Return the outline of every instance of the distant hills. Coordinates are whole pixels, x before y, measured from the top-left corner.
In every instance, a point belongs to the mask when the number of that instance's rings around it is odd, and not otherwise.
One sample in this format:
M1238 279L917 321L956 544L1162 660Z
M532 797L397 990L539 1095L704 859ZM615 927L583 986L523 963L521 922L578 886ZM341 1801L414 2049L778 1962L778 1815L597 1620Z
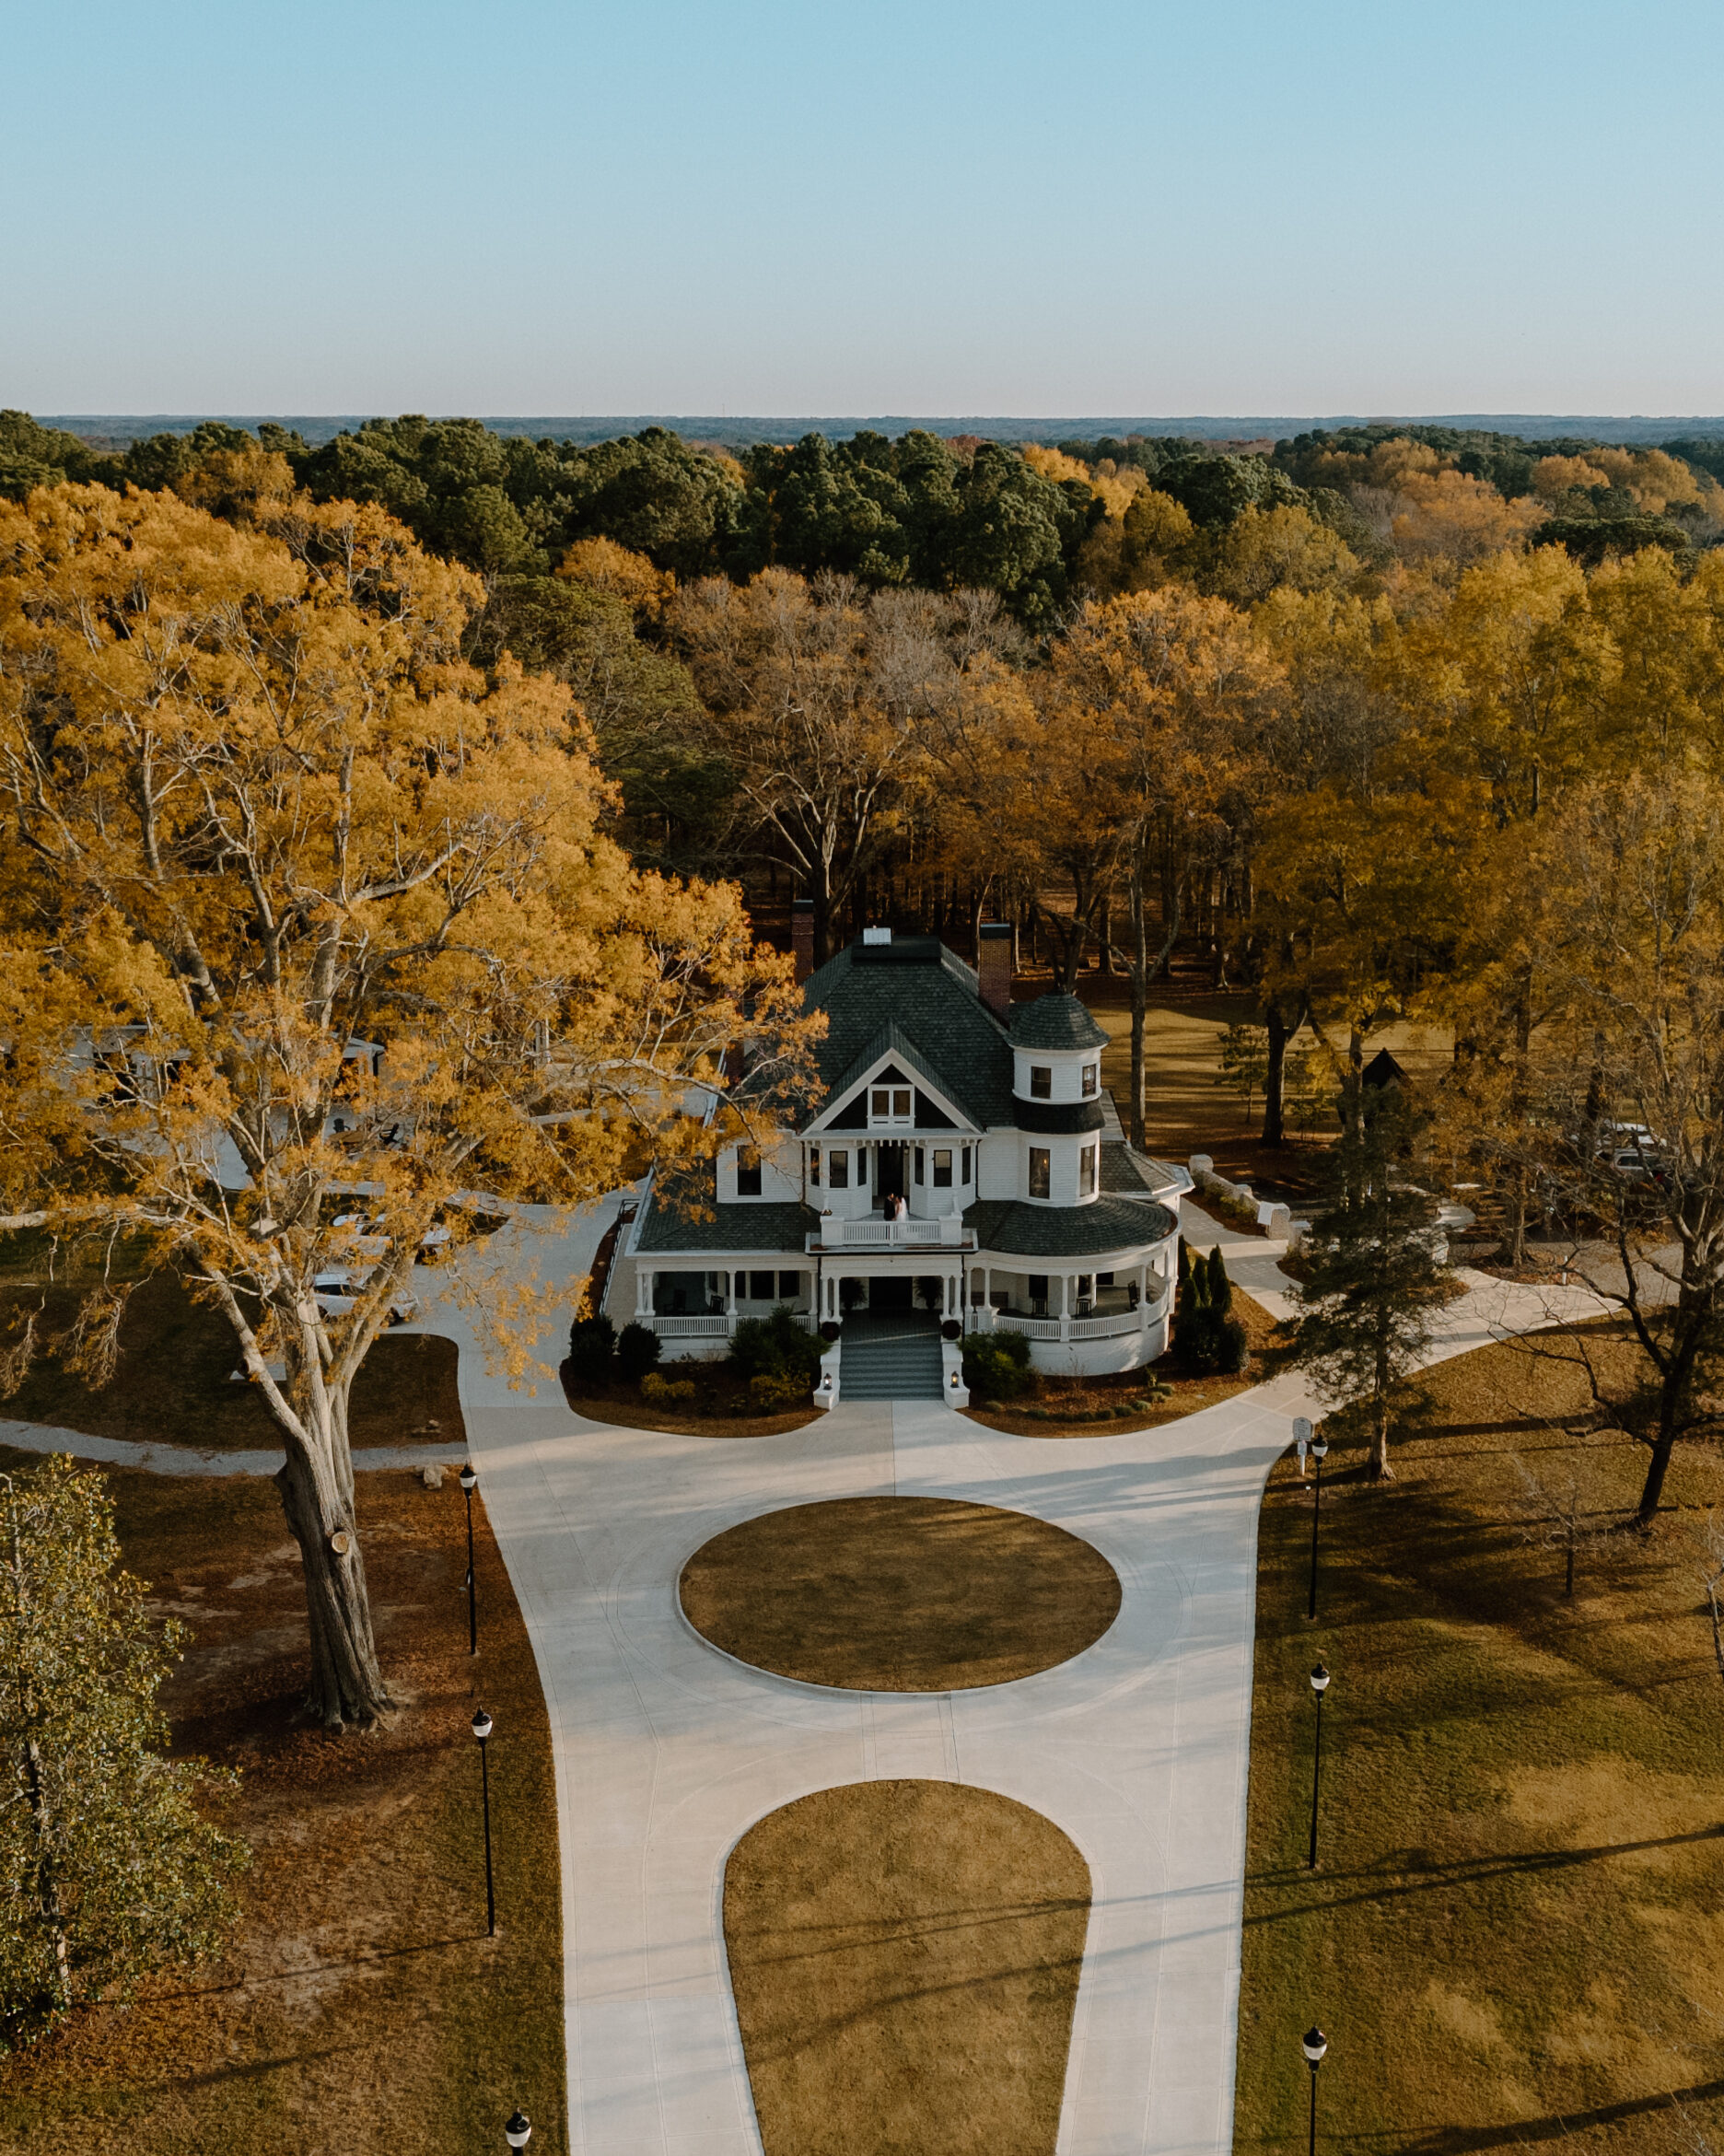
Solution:
M841 440L866 430L895 437L921 428L943 437L975 435L1004 442L1047 441L1078 437L1173 437L1220 441L1276 440L1311 430L1389 422L1484 430L1534 439L1568 436L1608 444L1656 444L1675 437L1724 439L1724 415L1450 414L1380 414L1316 416L1257 415L1023 417L891 414L854 417L661 414L501 417L476 416L499 435L583 443L605 440L656 425L671 429L687 439L743 447L763 442L789 442L812 433ZM64 429L99 447L119 449L157 434L189 433L205 419L253 430L266 421L297 432L315 448L379 414L311 414L196 413L174 414L35 414L41 425Z

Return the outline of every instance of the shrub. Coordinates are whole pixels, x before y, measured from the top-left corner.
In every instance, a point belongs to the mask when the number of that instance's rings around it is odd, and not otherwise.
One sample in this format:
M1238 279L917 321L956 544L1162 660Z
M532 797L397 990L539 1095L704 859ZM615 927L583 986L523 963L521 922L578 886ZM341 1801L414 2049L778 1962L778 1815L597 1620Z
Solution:
M1229 1314L1233 1291L1218 1245L1207 1259L1190 1260L1182 1240L1180 1251L1180 1284L1173 1324L1173 1349L1183 1369L1195 1375L1238 1374L1246 1368L1250 1351L1242 1325Z
M641 1381L660 1358L661 1345L656 1332L636 1321L630 1321L617 1336L616 1354L623 1377L630 1381Z
M774 1412L807 1404L810 1394L810 1385L797 1374L765 1371L750 1379L748 1389L752 1404L762 1412Z
M1030 1366L1030 1343L1027 1335L1012 1328L970 1334L962 1336L964 1382L975 1398L999 1400L1017 1397L1031 1388L1033 1381Z
M693 1402L697 1391L693 1381L670 1379L656 1371L649 1371L640 1379L640 1392L643 1400L651 1404L664 1406Z
M816 1339L801 1326L788 1305L780 1304L764 1319L743 1319L737 1323L732 1340L729 1363L734 1371L746 1380L766 1375L794 1379L805 1392L817 1379L821 1350Z
M601 1314L577 1319L571 1330L567 1374L577 1385L601 1386L610 1381L616 1346L616 1329L611 1318Z

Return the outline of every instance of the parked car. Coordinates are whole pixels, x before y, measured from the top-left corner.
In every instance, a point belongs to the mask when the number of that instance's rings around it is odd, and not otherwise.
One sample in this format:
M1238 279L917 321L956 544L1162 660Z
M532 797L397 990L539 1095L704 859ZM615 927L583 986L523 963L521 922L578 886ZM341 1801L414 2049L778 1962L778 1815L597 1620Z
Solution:
M314 1276L313 1288L318 1309L324 1317L342 1317L351 1314L357 1306L359 1296L375 1267L362 1270L332 1266ZM403 1293L392 1299L387 1322L391 1325L410 1323L416 1312L416 1301Z

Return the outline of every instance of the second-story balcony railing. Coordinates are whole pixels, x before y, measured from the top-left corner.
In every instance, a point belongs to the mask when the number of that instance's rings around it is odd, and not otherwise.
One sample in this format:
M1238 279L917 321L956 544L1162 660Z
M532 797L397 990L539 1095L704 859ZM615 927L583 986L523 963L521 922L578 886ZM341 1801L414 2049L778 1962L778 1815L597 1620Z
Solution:
M820 1227L806 1237L807 1252L854 1251L885 1252L917 1249L974 1250L974 1236L965 1229L960 1216L891 1220L877 1218L845 1218L835 1215L822 1215Z

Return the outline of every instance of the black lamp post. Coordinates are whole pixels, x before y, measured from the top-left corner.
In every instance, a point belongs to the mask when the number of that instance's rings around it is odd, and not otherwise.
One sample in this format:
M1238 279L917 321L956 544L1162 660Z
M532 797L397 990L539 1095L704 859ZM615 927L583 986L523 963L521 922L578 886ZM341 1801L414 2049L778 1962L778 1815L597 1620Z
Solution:
M460 1470L459 1482L465 1498L468 1560L466 1578L470 1624L470 1655L476 1655L476 1611L474 1557L472 1499L477 1480L476 1472L469 1462Z
M1313 2025L1301 2039L1301 2049L1310 2069L1310 2109L1309 2145L1310 2156L1315 2156L1316 2147L1317 2092L1317 2074L1328 2047L1327 2040L1320 2027Z
M1308 1868L1315 1869L1318 1859L1319 1798L1323 1696L1331 1681L1330 1674L1321 1661L1310 1672L1310 1682L1315 1697L1316 1712L1310 1842Z
M504 2127L505 2139L512 2150L519 2150L525 2148L530 2138L532 2131L531 2123L518 2106Z
M482 1788L487 1908L487 1936L495 1936L495 1898L491 1830L489 1818L487 1743L494 1726L492 1718L480 1707L472 1720L472 1732L479 1744L482 1767Z
M1310 1450L1317 1463L1314 1497L1308 1609L1308 1619L1314 1621L1317 1612L1318 1533L1320 1519L1322 1463L1329 1447L1320 1431L1312 1439Z

